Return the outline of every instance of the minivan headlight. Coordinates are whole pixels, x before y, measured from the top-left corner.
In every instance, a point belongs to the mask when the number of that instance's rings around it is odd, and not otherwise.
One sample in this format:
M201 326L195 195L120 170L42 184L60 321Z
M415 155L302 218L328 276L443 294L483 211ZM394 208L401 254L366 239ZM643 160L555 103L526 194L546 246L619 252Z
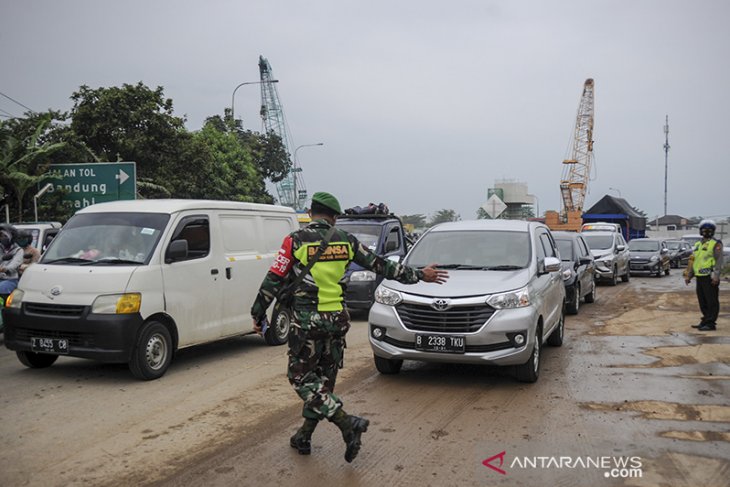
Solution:
M659 260L658 256L656 255L652 255L650 259L651 262L655 262Z
M103 295L97 297L92 305L91 313L102 314L130 314L139 312L141 304L141 293L124 293L126 294Z
M530 305L530 301L528 288L525 287L517 290L499 294L492 295L487 299L486 303L496 309L507 309L525 307Z
M353 272L350 276L350 282L376 281L376 275L374 272L367 270L363 270L361 271L357 271Z
M374 294L375 301L381 304L392 306L394 306L402 302L402 297L401 293L387 288L383 286L379 286L376 290Z

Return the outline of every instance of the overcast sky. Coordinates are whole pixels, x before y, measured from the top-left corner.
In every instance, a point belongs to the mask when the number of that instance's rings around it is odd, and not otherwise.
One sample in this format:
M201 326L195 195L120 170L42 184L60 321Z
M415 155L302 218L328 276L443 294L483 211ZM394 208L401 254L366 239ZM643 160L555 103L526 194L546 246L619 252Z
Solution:
M570 155L570 142L584 81L595 78L595 159L585 209L607 194L621 196L653 218L664 213L664 120L669 115L668 213L686 216L730 216L730 3L726 0L564 1L410 0L406 1L146 0L0 0L0 91L36 111L71 109L70 95L84 84L94 88L141 82L152 88L161 85L190 130L198 130L207 116L224 113L236 84L259 80L258 57L263 54L271 64L291 135L291 151L301 145L323 142L324 146L300 148L298 157L309 194L322 189L336 194L344 207L385 201L396 214L432 214L441 209L451 209L471 220L496 180L508 179L526 183L539 202L540 211L559 209L562 160ZM242 86L235 95L235 112L247 129L261 131L259 85ZM0 115L22 116L24 108L0 96Z

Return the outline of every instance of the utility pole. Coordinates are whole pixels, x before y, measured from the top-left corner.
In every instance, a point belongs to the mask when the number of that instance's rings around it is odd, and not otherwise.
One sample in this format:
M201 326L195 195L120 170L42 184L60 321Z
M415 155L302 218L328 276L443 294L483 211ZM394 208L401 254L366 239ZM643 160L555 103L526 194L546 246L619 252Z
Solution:
M670 148L668 141L669 126L668 123L668 115L666 115L665 123L664 127L665 139L664 149L665 153L665 167L664 190L664 215L666 218L667 212L667 203L668 169L668 152Z

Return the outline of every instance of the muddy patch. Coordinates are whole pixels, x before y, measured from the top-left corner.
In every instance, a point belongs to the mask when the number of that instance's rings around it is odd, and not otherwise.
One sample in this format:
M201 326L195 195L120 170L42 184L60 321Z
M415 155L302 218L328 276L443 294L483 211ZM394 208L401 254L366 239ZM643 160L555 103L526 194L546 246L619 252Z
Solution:
M658 360L649 364L643 365L627 365L621 367L636 368L648 368L671 367L694 364L725 363L730 362L730 344L698 344L700 345L656 347L643 352L646 354L658 358Z
M703 442L714 441L719 441L730 442L730 432L702 431L665 431L660 434L661 437L683 440Z
M627 411L640 413L643 418L650 419L690 421L730 422L730 406L722 405L696 405L664 402L660 401L645 400L643 401L626 401L622 403L583 403L582 407L596 411Z
M730 462L724 459L669 452L657 458L643 459L642 472L641 478L632 478L625 481L624 485L634 487L655 486L677 487L718 486L727 486L730 473Z

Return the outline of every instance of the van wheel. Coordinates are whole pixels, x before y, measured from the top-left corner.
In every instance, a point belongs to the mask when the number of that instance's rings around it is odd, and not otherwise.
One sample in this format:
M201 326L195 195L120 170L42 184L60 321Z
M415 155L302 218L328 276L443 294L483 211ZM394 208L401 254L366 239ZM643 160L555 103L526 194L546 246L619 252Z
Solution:
M540 355L542 340L542 332L541 327L539 324L536 330L534 346L530 357L526 363L515 367L515 371L514 374L516 379L521 382L533 383L537 381L539 377Z
M141 329L139 333L136 345L132 353L132 358L128 365L133 375L140 380L152 380L157 379L165 373L171 361L173 352L172 341L169 331L162 323L155 321L151 321L144 325Z
M404 360L396 360L383 358L376 355L374 355L374 360L377 370L382 374L389 375L393 375L398 374L401 369Z
M264 334L265 342L269 345L276 346L281 345L287 342L292 319L292 311L286 308L274 309L274 312L271 325Z
M627 263L626 269L626 273L621 277L622 281L622 282L627 283L630 281L630 268L628 264Z
M24 365L30 368L46 368L51 366L57 359L59 355L38 353L27 351L17 351L16 354L20 362Z
M565 319L564 314L561 310L561 315L557 326L550 335L547 340L547 344L551 346L558 347L562 346L564 338L564 325Z

